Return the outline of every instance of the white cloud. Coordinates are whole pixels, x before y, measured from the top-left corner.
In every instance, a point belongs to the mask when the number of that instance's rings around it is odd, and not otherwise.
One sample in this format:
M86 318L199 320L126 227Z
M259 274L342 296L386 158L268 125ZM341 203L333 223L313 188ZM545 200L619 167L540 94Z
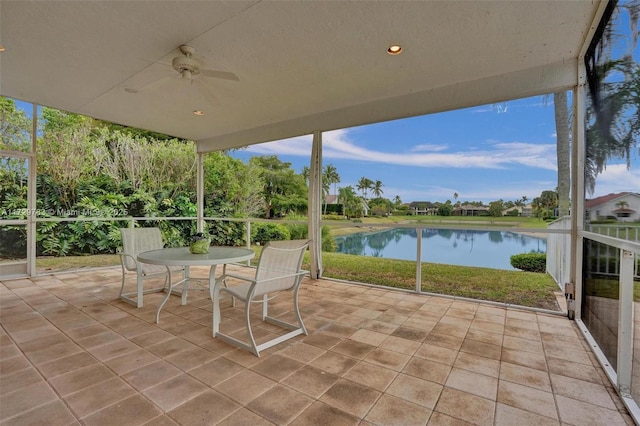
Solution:
M414 152L424 152L422 151L437 152L444 151L448 149L448 145L444 144L440 145L436 144L421 144L413 147L412 147L411 151Z
M524 166L556 171L556 156L554 144L536 144L517 142L489 142L487 149L469 148L465 151L449 152L442 152L447 150L447 144L427 144L417 145L411 148L406 152L387 152L372 150L354 143L349 138L348 130L344 129L323 133L323 159L342 159L402 166L429 167L491 169L504 169L513 167ZM279 155L310 156L312 141L312 137L310 135L290 139L249 146L246 150L260 155Z
M587 195L588 198L592 198L613 193L623 192L627 191L632 192L640 192L640 169L636 168L627 169L626 164L614 164L607 166L603 173L597 176L595 190L593 196Z

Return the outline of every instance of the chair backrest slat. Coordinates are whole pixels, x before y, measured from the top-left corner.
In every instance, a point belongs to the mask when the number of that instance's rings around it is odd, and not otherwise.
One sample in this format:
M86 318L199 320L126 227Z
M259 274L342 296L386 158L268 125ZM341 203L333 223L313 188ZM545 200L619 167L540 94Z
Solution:
M164 245L162 239L161 230L155 227L153 228L120 228L122 239L123 253L129 254L135 258L139 253L151 250L162 249ZM133 258L125 257L125 268L130 271L136 270L136 263Z
M254 295L256 297L273 292L291 289L302 277L294 275L300 272L304 253L308 246L310 240L287 240L270 242L263 248L256 273L256 281L269 280L259 284Z

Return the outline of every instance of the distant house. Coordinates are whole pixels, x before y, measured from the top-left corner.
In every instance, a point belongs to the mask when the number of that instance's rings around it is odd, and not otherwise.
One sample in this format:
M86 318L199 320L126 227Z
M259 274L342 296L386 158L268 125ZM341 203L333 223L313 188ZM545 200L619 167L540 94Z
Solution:
M469 204L464 204L454 208L452 214L454 216L485 216L489 215L489 207L483 206L476 206Z
M413 202L409 204L409 211L414 215L437 215L437 207L434 203L426 201L416 201L418 202Z
M325 199L326 204L338 204L338 196L336 195L327 195L326 194Z
M503 210L503 216L507 216L511 215L525 217L532 217L533 215L533 208L532 204L527 204L529 205L519 206L514 206L508 209ZM519 212L516 214L512 213L515 211Z
M622 193L610 194L585 201L585 218L588 220L596 220L608 218L615 218L619 221L624 222L640 221L640 194L629 192L620 192Z

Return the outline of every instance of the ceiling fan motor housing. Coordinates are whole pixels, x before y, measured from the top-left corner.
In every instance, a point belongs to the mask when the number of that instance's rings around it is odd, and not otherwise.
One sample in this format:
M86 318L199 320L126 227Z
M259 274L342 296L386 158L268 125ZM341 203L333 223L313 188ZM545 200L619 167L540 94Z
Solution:
M172 65L175 70L181 73L184 71L189 71L193 75L199 74L201 65L200 61L194 58L185 56L181 56L179 57L175 57L172 62Z

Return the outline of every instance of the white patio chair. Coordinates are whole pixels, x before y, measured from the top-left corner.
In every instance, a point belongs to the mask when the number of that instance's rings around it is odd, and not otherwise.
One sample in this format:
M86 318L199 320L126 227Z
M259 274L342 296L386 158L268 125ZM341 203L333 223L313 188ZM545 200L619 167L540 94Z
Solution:
M169 288L168 281L170 277L168 266L146 264L137 261L137 255L142 252L151 250L162 249L164 245L162 239L160 228L120 228L122 239L122 252L118 253L120 257L122 272L122 283L120 293L121 299L140 308L143 306L143 294L162 291ZM164 275L165 279L163 286L158 288L144 289L144 279L153 278ZM126 276L128 271L135 272L137 277L136 284L136 291L125 293ZM171 266L171 272L177 272L182 274L182 280L184 280L185 267ZM171 293L180 295L180 292L174 291ZM132 296L136 296L135 300Z
M264 246L256 271L255 278L250 278L232 274L225 274L218 278L212 290L213 312L213 336L253 353L259 357L261 351L296 336L307 333L300 314L298 304L298 293L300 284L304 275L309 271L300 270L304 253L309 244L310 240L288 240L271 242ZM245 303L245 316L246 330L249 343L240 340L220 332L219 328L221 318L219 305L221 292L230 293L234 307L236 298ZM250 320L250 309L251 303L262 303L262 320L289 330L286 334L257 345L252 332ZM291 291L293 298L293 308L299 325L293 324L268 316L268 301L282 291ZM229 277L246 282L242 284L226 287L226 281Z

